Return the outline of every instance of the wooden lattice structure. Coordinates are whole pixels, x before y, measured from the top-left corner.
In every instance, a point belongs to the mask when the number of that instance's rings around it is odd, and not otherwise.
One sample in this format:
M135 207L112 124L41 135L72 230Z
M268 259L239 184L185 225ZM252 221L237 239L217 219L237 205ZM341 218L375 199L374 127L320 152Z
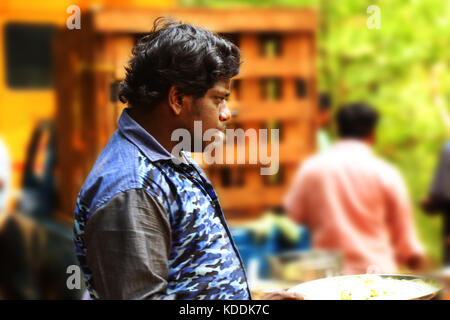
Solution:
M61 30L56 38L55 47L57 99L58 104L57 121L59 128L59 171L61 211L66 217L71 217L77 193L98 155L116 128L116 122L124 106L117 99L118 82L124 78L124 67L127 63L133 45L138 37L151 29L153 21L159 16L168 15L184 22L204 27L221 34L238 44L242 51L244 62L240 74L235 80L229 107L238 113L229 127L252 128L280 128L280 169L278 174L273 176L260 176L260 165L216 165L204 166L205 170L217 191L223 208L228 218L249 218L260 214L263 210L280 206L284 195L292 181L298 164L315 149L314 118L317 98L315 61L317 18L315 12L310 10L257 10L253 9L219 10L180 9L167 12L162 10L101 10L84 14L81 20L81 30Z

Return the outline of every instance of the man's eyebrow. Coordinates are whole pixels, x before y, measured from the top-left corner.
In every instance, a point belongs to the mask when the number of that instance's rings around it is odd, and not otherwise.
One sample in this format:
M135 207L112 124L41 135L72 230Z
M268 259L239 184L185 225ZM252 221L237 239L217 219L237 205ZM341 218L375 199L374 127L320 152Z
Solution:
M223 95L226 97L229 97L230 95L230 91L226 90L215 89L213 92L214 94Z

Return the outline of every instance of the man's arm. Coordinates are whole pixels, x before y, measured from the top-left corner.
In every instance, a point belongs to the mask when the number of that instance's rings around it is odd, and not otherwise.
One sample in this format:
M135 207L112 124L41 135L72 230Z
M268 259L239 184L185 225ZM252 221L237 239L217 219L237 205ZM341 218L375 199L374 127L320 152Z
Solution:
M298 223L307 223L307 215L306 204L308 197L306 194L308 188L307 183L307 173L304 165L298 169L292 185L284 200L283 204L289 218L294 221Z
M173 295L166 295L168 272L168 260L171 248L171 232L168 214L158 201L142 189L132 189L117 195L96 211L89 220L85 232L85 239L87 250L87 263L92 272L95 289L101 299L175 299Z
M388 212L388 228L389 226L392 241L396 255L397 261L401 264L405 265L412 269L419 269L423 266L423 262L425 258L425 252L419 240L415 229L412 209L410 200L406 186L403 179L399 173L395 171L392 177L392 182L388 190L388 196L390 205Z

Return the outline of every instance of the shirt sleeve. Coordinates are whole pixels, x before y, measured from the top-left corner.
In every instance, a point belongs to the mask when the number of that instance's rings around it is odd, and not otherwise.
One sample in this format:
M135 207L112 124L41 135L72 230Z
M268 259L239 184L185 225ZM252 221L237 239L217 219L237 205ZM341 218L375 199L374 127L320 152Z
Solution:
M387 191L389 202L387 221L393 245L396 255L397 261L402 264L407 263L408 259L416 255L424 255L424 250L418 238L414 224L413 213L407 188L401 175L395 170L392 176L392 180Z
M307 210L307 203L308 199L307 192L307 171L304 165L298 169L294 181L289 191L285 197L283 204L289 218L297 223L301 223L308 224L307 217L308 217Z
M143 189L132 189L117 195L97 210L88 221L85 232L85 241L87 249L87 263L92 272L93 282L100 299L175 299L175 296L166 294L168 274L168 260L171 248L171 232L168 214L159 202Z

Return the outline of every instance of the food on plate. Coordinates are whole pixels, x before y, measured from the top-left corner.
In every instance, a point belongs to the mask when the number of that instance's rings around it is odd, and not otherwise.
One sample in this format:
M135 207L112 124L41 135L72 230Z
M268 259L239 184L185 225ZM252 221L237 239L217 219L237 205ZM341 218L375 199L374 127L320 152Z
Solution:
M435 286L419 278L412 278L396 276L384 276L367 274L367 275L346 276L331 278L326 278L304 283L290 289L291 291L296 292L302 295L307 299L316 300L401 300L417 299L417 298L435 294L439 289Z

